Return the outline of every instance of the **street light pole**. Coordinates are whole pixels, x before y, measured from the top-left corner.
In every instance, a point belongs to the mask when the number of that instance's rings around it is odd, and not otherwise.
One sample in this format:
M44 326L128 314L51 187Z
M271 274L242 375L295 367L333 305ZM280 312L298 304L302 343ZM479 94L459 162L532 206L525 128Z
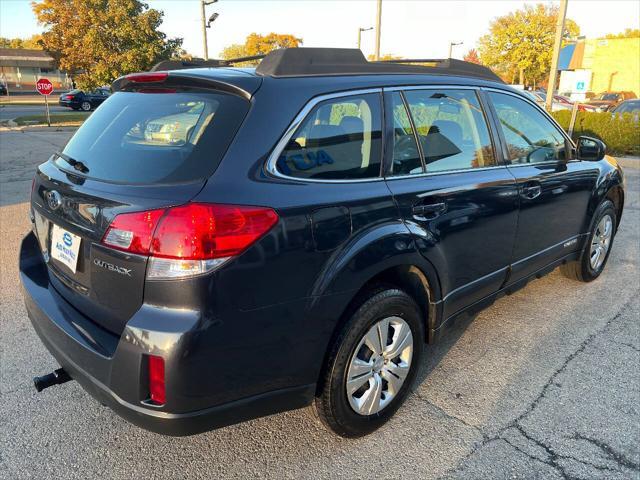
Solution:
M378 62L380 59L380 54L381 32L381 24L382 4L382 0L377 0L376 30L375 50L374 59Z
M555 38L550 72L546 98L545 107L548 112L552 111L553 96L557 79L559 55L563 36L568 0L561 0L556 26Z
M452 58L452 52L453 46L456 46L461 45L465 42L450 42L449 45L449 49L448 58Z
M219 0L200 0L201 6L201 21L202 25L203 45L203 49L204 59L208 61L208 51L207 32L206 30L208 27L205 8L206 5L210 5L217 2Z
M357 46L360 51L361 47L361 33L365 31L368 31L373 30L373 27L365 28L359 27L358 32L358 37Z
M206 25L205 0L201 0L201 21L202 25L203 45L204 59L208 61L208 47Z

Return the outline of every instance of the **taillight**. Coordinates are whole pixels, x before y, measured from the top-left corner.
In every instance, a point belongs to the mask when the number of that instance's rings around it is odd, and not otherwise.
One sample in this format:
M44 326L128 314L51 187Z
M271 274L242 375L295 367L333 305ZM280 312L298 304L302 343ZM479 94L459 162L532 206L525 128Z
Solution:
M165 365L163 358L155 355L148 355L148 377L149 381L148 385L150 400L152 404L162 405L166 403Z
M193 203L162 210L121 214L116 216L103 238L103 243L114 248L151 257L147 270L147 277L151 279L183 278L208 272L241 253L270 230L278 220L276 212L269 208L262 207Z
M66 94L65 99L70 100L74 99L76 97L73 95L67 95Z
M147 255L149 254L153 237L153 233L160 218L164 213L164 209L141 212L128 213L117 215L109 227L103 239L103 243L114 248L133 253Z

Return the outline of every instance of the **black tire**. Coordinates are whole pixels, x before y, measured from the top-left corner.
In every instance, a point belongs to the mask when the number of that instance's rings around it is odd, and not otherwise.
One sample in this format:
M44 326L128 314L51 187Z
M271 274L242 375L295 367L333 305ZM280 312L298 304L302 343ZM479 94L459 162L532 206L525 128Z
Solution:
M84 111L90 111L92 108L91 103L88 101L83 101L81 104L80 108Z
M587 241L578 259L560 266L560 271L565 277L582 282L590 282L599 277L606 265L613 246L617 226L616 221L616 213L614 205L610 200L604 200L598 207L594 215L593 220ZM607 215L611 221L611 235L608 247L603 261L594 268L591 261L591 247L600 223Z
M327 427L341 436L351 438L362 436L372 432L389 420L403 402L415 378L423 351L424 335L420 309L409 295L399 289L383 287L371 292L349 318L334 342L326 363L318 394L315 401L315 409L318 417ZM413 338L413 352L409 366L409 371L403 383L387 405L379 411L371 415L363 415L356 412L350 405L346 389L347 374L350 362L360 342L368 331L378 322L389 317L400 317L410 327ZM381 384L388 385L384 379Z

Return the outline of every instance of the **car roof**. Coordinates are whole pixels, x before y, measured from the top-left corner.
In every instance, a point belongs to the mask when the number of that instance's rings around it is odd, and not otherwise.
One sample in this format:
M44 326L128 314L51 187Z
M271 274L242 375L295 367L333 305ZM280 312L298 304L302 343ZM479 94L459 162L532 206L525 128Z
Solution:
M299 48L276 50L265 56L257 68L240 68L231 66L232 60L201 61L202 68L193 68L198 62L175 62L159 64L152 71L157 71L168 65L170 77L177 81L181 77L211 83L223 89L237 93L249 98L266 82L275 90L292 88L303 89L311 96L340 91L388 87L431 85L450 85L466 87L492 87L523 94L508 86L494 73L486 67L453 59L436 60L420 59L420 65L412 64L416 60L398 60L410 64L387 62L368 62L360 50L353 49ZM126 76L114 82L114 92L126 85Z

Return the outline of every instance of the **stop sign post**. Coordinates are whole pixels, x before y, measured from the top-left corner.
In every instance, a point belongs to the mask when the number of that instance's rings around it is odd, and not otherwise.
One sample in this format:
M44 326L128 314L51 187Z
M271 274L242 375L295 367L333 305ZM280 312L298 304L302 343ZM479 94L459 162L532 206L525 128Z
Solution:
M49 127L51 126L50 121L50 115L48 101L48 97L53 91L53 85L49 79L45 78L40 78L36 83L36 89L39 93L45 97L45 105L46 111L47 123Z

